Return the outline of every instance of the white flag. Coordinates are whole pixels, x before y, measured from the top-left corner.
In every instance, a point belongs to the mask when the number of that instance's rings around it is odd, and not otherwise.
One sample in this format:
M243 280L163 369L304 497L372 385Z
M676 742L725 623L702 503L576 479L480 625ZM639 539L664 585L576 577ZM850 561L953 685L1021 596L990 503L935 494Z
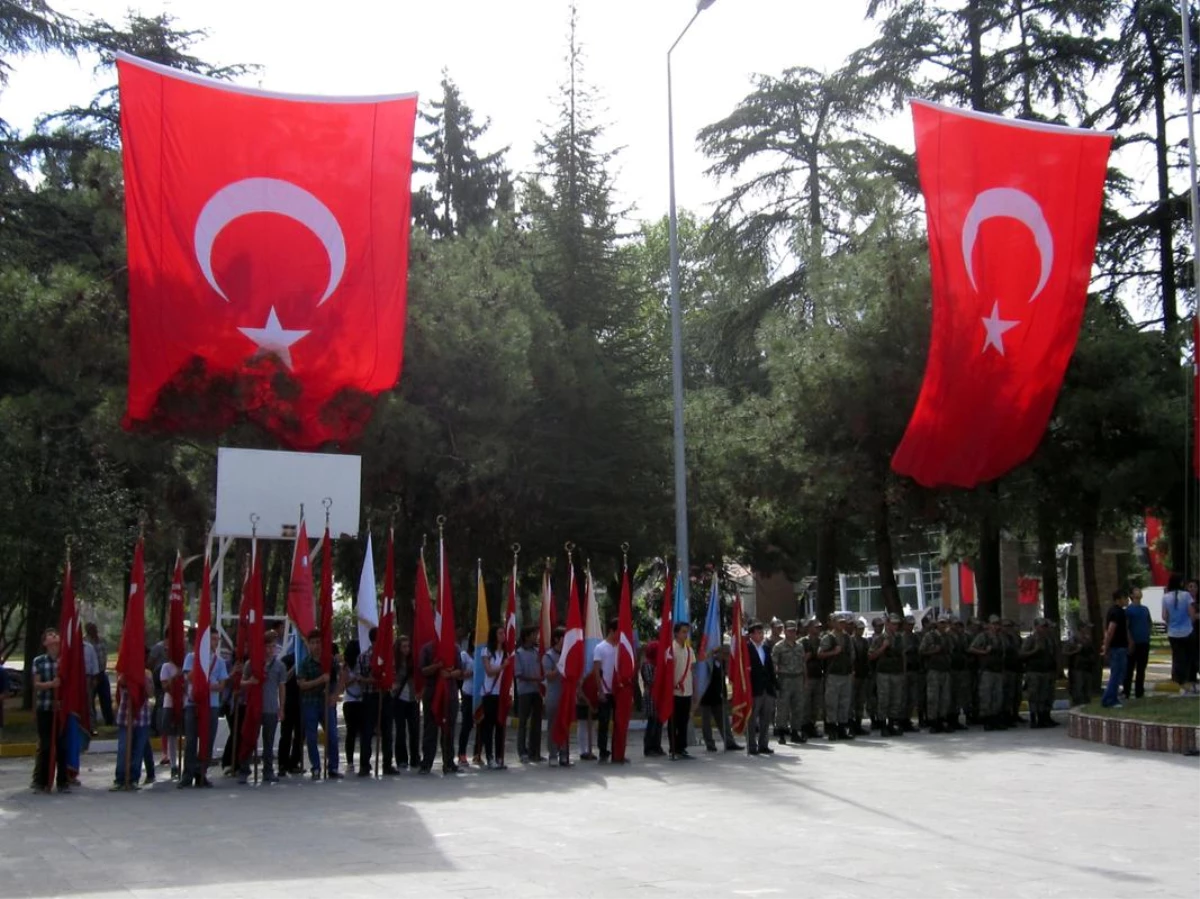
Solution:
M379 618L371 536L368 532L366 551L358 589L356 611L360 652L370 653L371 645L368 634L371 628L378 626Z

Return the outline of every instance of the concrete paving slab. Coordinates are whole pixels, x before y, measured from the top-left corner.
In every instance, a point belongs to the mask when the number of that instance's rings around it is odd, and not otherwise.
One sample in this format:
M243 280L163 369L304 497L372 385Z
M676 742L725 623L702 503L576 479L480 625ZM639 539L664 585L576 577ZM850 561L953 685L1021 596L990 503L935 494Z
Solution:
M1068 739L1063 728L1051 731L972 732L780 747L769 759L703 751L692 763L640 759L624 768L585 762L570 770L515 765L508 771L315 783L293 777L273 786L243 787L218 776L213 790L177 790L167 781L135 793L110 794L111 758L86 758L82 787L65 796L29 793L27 760L0 760L0 897L251 897L255 899L410 895L480 897L695 896L766 897L814 893L823 897L1173 897L1194 895L1200 872L1200 820L1200 765L1194 759L1125 750Z

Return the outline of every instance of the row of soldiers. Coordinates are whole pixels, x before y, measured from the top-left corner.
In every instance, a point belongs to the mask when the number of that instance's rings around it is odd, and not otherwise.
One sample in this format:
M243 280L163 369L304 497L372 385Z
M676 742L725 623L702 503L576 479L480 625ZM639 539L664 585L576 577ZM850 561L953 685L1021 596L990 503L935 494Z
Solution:
M1065 665L1069 672L1072 703L1086 704L1097 661L1086 624L1063 645L1056 622L1039 617L1032 632L1023 638L1014 621L993 616L987 622L926 615L918 632L914 615L875 616L868 636L865 621L849 613L835 613L824 630L819 619L773 623L769 645L779 687L773 731L780 742L803 742L821 735L816 726L821 722L826 740L843 740L865 735L864 716L884 736L897 736L926 727L932 733L948 733L978 724L988 731L1005 729L1027 720L1032 728L1055 727L1058 723L1051 716L1055 685ZM1022 682L1027 696L1030 719L1020 716Z

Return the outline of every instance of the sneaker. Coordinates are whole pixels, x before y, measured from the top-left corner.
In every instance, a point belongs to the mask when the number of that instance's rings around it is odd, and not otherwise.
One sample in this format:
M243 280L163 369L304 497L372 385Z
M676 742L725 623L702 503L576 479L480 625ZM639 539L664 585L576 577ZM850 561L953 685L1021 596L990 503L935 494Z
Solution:
M522 755L518 757L521 764L530 764L530 757L527 755Z
M601 751L599 757L599 761L603 763L609 761L611 757L611 752L607 751Z
M486 763L486 770L493 770L497 767L495 762L489 758Z
M232 777L236 774L234 768L230 767L224 767L222 773L224 777Z
M549 758L549 767L554 767L558 766L559 762L556 758Z
M594 753L588 752L579 755L579 759L583 761L595 761L597 757Z
M458 756L457 763L460 766L465 767L469 767L469 762L467 756L464 754Z
M158 765L161 767L167 767L171 765L171 760L165 756L159 761Z

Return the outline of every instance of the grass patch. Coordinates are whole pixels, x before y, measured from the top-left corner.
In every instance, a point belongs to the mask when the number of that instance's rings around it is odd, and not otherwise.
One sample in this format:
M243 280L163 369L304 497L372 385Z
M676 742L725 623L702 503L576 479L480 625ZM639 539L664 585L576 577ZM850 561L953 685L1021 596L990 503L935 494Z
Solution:
M1117 718L1157 724L1178 724L1200 726L1200 696L1150 696L1125 702L1123 708L1103 708L1098 701L1085 706L1081 711L1086 714L1110 718Z

